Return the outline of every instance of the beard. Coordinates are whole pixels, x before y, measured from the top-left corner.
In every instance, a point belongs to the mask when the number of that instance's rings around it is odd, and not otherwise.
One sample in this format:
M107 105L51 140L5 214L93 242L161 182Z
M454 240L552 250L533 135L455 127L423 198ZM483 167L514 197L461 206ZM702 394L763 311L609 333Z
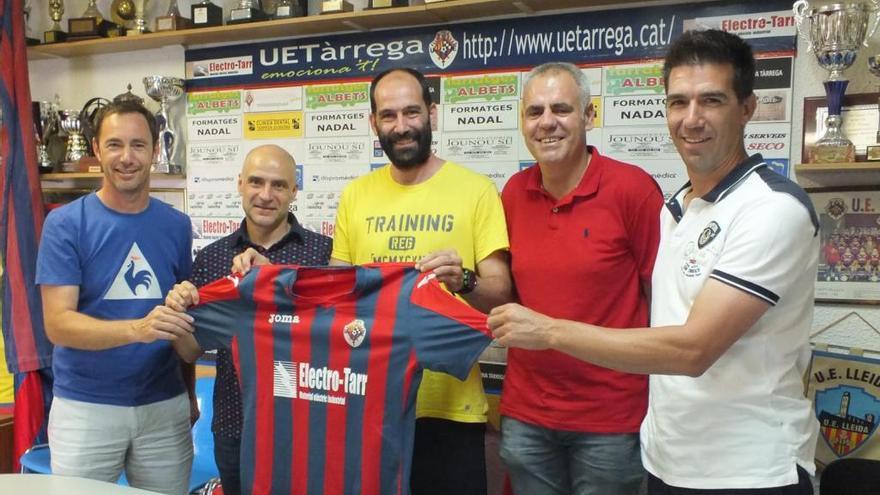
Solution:
M421 129L411 129L403 133L379 133L378 137L383 150L393 165L401 169L411 169L423 164L428 160L431 154L432 131L431 130L430 121L426 121ZM416 144L415 148L399 150L395 148L395 144L404 139L409 140L413 140Z

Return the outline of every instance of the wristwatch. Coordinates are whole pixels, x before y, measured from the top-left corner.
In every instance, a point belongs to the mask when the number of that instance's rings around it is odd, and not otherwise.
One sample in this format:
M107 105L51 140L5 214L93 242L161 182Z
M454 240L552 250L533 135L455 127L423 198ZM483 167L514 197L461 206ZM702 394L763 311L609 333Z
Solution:
M476 288L477 284L477 274L472 270L463 267L462 272L462 285L460 289L452 292L463 295L472 292Z

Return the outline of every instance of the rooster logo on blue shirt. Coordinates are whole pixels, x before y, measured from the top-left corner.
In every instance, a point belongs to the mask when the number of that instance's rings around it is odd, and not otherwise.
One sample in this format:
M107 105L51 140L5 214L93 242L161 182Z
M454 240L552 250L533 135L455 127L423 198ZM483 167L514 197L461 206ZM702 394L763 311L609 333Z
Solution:
M133 294L137 295L137 287L143 285L148 292L152 282L152 274L146 270L140 270L135 273L135 264L134 260L130 260L128 266L128 268L124 276L127 284Z

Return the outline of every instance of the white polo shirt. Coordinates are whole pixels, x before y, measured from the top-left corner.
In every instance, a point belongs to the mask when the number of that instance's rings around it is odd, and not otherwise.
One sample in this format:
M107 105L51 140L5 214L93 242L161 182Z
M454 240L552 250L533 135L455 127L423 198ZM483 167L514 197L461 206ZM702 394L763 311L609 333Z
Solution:
M669 201L661 214L661 240L652 279L652 327L684 324L697 295L710 277L764 300L771 305L767 312L700 377L651 375L649 409L641 428L642 458L647 470L670 486L697 489L775 487L798 483L797 464L813 474L818 423L804 394L803 378L810 359L809 337L818 259L818 220L808 197L800 187L765 166L759 154L744 161L709 194L692 200L685 212L681 206L691 184L687 184Z

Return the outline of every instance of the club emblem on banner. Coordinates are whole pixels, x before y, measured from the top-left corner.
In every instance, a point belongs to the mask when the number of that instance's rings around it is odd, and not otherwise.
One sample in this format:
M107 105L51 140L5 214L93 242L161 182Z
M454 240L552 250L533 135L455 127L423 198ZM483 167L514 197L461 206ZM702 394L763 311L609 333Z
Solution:
M456 57L458 52L459 44L450 31L446 30L441 30L436 33L434 38L429 45L429 51L431 59L438 68L444 69L450 66Z
M880 459L880 441L876 436L878 418L880 418L880 361L859 356L819 351L814 351L810 374L809 396L813 401L814 414L819 423L820 433L816 451L816 460L825 465L835 460L846 457L874 459Z
M358 347L363 341L366 333L366 329L364 321L359 319L355 319L344 326L343 331L344 338L349 345L353 347Z
M846 386L841 386L816 392L815 409L820 425L822 437L838 457L844 457L861 446L870 435L874 432L880 408L880 402L861 388Z

